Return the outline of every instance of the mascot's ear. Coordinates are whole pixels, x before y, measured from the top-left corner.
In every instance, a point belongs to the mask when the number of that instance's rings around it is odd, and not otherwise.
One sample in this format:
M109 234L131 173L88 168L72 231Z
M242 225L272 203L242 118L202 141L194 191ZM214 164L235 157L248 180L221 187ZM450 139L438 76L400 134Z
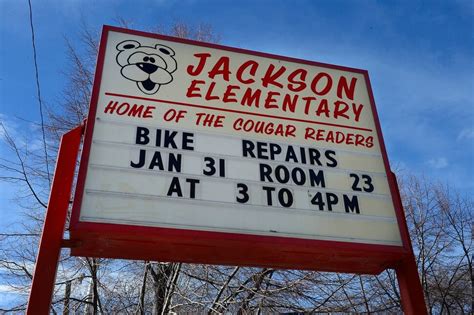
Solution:
M133 49L141 46L139 42L132 40L127 40L120 43L116 46L117 50L122 51L130 49Z
M173 56L175 55L175 53L172 49L168 47L163 45L157 44L156 46L155 44L155 49L159 50L162 53L166 55Z

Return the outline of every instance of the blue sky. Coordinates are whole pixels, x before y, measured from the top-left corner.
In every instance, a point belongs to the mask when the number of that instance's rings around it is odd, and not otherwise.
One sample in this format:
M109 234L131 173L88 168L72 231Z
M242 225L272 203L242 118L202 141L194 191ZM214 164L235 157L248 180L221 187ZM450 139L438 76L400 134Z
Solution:
M390 160L393 167L415 173L456 186L462 194L474 196L474 77L473 1L206 1L126 1L32 0L42 95L45 102L52 105L59 104L66 81L64 71L68 66L65 44L65 37L77 46L82 22L98 33L103 24L115 25L119 17L133 22L132 27L141 30L149 30L158 25L167 26L177 21L193 24L206 23L212 26L221 39L221 44L311 60L365 69L369 71ZM36 94L27 1L3 0L0 4L0 119L15 137L31 139L31 135L39 130L33 125L40 120ZM16 188L0 182L0 230L10 229L9 224L20 219L14 197ZM0 282L0 304L8 304L13 297L6 293ZM5 145L0 143L0 158L12 158ZM34 141L30 145L39 145Z
M64 71L68 66L65 43L65 37L77 45L82 21L99 33L102 24L115 25L118 17L131 21L134 29L149 30L158 25L166 26L178 21L196 25L200 23L210 24L221 39L220 44L365 69L369 70L387 148L392 166L455 185L463 194L474 195L474 110L474 62L473 18L474 6L472 1L221 1L86 1L32 0L42 95L47 104L58 104L66 81ZM39 113L36 94L27 1L4 0L0 2L0 120L19 138L37 130L28 122L39 122ZM11 200L16 190L0 182L0 226L17 219L15 202ZM9 157L3 142L0 146L0 157Z

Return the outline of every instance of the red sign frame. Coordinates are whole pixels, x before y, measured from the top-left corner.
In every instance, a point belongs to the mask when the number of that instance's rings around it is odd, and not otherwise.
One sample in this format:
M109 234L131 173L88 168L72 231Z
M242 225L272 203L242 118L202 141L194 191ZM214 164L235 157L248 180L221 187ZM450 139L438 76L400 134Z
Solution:
M80 256L180 262L296 269L374 274L377 274L388 268L393 268L403 260L412 255L412 249L395 176L391 173L368 74L366 70L357 69L333 65L206 43L108 26L104 26L101 39L87 126L86 129L70 225L71 241L81 245L71 248L71 255ZM302 239L276 236L266 236L230 233L114 224L82 222L79 221L82 200L98 102L107 39L109 31L114 31L141 36L246 54L335 69L363 74L368 88L370 102L390 190L402 241L402 246L383 245Z

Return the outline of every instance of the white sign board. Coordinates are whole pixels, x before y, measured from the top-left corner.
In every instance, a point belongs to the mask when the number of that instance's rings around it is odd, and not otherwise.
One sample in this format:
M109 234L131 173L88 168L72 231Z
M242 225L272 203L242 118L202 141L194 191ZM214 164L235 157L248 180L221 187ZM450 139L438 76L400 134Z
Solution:
M367 73L363 71L232 49L224 49L209 45L198 45L109 31L106 46L95 113L94 125L78 221L274 236L308 239L401 246L401 239L387 176L387 168L369 90Z

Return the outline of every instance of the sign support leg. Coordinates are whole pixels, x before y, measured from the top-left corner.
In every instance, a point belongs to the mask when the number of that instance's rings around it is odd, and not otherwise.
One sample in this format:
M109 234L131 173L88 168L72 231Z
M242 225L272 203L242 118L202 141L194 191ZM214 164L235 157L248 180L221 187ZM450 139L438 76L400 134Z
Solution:
M411 242L409 238L409 232L405 216L403 216L401 222L399 222L400 227L407 237L407 244L405 244L409 254L398 264L394 268L396 272L401 298L402 309L405 314L426 315L427 311L425 302L423 289L420 282L419 275ZM402 210L403 206L399 189L395 173L391 172L393 184L396 189L396 202Z
M402 308L405 314L414 314L419 315L427 314L426 304L425 303L423 290L419 278L419 276L414 256L411 256L403 260L395 269L400 291Z
M36 314L49 314L53 294L58 263L70 199L72 186L78 153L83 130L83 126L79 126L63 135L61 139L56 165L55 172L42 233L32 283L27 309L27 314L31 315Z

